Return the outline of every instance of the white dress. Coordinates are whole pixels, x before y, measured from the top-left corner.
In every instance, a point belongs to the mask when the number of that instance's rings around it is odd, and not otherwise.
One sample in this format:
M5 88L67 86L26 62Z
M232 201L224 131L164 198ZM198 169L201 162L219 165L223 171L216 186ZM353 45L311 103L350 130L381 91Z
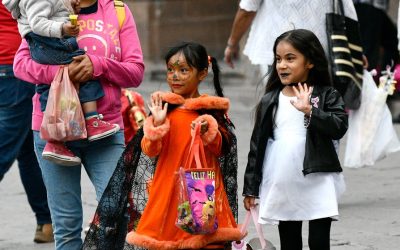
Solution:
M303 124L304 114L296 109L289 100L297 97L287 97L281 92L279 96L279 106L275 118L274 139L269 138L265 154L263 166L263 177L260 192L259 223L264 224L277 224L281 221L302 221L330 217L336 219L338 216L338 199L345 189L344 179L342 173L312 173L304 176L302 172L305 153L306 129Z

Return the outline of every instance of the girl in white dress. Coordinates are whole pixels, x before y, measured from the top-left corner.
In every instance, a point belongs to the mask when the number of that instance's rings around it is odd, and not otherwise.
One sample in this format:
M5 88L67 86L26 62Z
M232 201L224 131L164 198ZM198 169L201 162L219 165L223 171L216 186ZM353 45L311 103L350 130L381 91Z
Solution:
M333 142L343 137L347 130L348 123L343 101L339 93L333 87L329 76L328 63L319 39L309 30L299 29L283 33L276 39L273 49L274 56L273 70L269 77L265 93L257 108L257 116L250 144L250 150L245 175L243 196L246 210L255 205L255 199L260 198L259 223L278 224L282 250L293 250L302 249L302 240L301 233L302 221L309 221L309 234L308 243L311 250L330 250L330 234L331 220L338 218L338 199L345 189L342 170Z

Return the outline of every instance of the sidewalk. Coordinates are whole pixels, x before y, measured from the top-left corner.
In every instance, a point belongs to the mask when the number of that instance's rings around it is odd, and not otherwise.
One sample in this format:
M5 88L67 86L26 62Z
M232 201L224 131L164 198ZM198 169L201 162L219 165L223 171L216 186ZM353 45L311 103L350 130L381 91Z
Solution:
M343 169L347 185L347 189L341 200L340 207L340 221L333 223L331 237L332 250L395 250L400 248L400 191L400 153L396 153L383 160L379 161L375 166L361 169ZM18 173L18 169L15 164L0 184L0 219L2 226L0 230L0 250L23 250L40 249L47 250L54 249L54 244L37 244L33 243L35 224L34 216L28 204ZM246 164L250 137L253 125L253 115L252 111L260 94L263 90L260 86L256 94L255 81L244 76L252 76L256 75L255 69L247 66L241 66L237 72L223 68L227 73L223 75L223 80L231 80L223 86L227 97L231 99L230 117L236 126L236 133L238 138L239 168L238 178L239 184L239 222L243 221L245 212L242 206L242 199L241 194L243 183L243 175ZM147 101L149 93L157 89L169 89L163 79L162 67L158 65L154 66L148 65L146 70L150 72L141 86L137 89ZM82 171L82 199L84 203L84 228L94 212L96 205L94 190L84 171ZM279 249L279 239L277 228L273 226L264 226L265 238L269 240ZM308 249L307 244L307 223L305 223L303 230L304 249ZM343 159L343 154L346 144L346 137L341 142L340 158ZM202 89L209 93L212 89L212 85L203 82ZM256 237L254 227L250 227L249 238ZM400 135L400 126L396 125L397 134ZM153 77L151 81L149 77Z

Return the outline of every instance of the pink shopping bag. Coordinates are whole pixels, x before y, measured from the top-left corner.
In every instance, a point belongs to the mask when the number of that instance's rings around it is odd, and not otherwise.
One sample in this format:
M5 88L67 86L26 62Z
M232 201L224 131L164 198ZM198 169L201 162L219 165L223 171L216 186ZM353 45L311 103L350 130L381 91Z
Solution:
M78 95L75 87L69 78L67 66L60 66L60 67L50 87L49 96L40 130L40 135L42 139L49 141L70 141L84 139L87 137L87 133L85 125L85 121Z

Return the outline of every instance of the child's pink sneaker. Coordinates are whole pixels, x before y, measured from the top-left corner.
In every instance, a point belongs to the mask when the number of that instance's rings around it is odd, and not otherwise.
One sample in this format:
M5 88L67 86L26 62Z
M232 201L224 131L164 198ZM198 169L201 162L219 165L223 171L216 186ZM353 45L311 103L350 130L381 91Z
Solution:
M45 159L60 165L67 166L75 166L81 164L81 159L73 154L62 142L47 142L43 151L42 156Z
M120 128L118 124L111 124L102 120L102 115L97 115L99 116L92 116L88 118L86 118L86 126L88 138L89 142L90 141L98 140L109 136L114 134L120 130Z

